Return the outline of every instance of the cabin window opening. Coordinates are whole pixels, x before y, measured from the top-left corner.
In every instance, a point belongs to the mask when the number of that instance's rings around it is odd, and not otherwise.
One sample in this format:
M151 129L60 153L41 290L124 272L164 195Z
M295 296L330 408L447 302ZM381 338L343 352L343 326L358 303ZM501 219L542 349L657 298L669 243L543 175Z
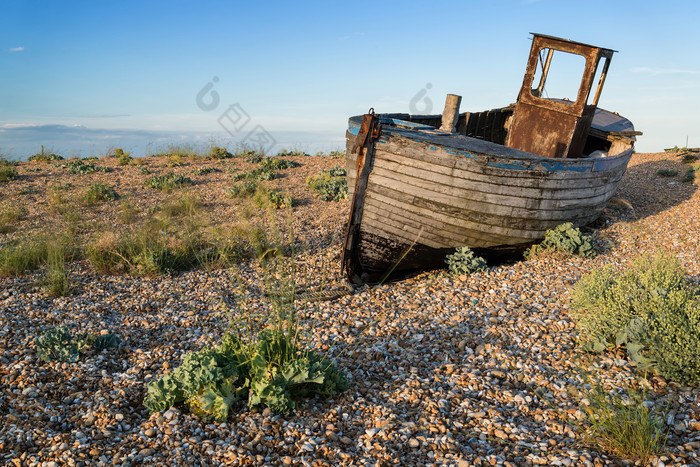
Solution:
M580 87L583 79L586 63L585 56L548 48L544 48L539 51L531 92L533 96L548 99L558 100L570 105L577 101Z
M593 91L593 99L591 103L592 105L597 106L599 101L601 92L605 81L610 61L610 57L603 57L604 62L601 67L601 60L600 58L596 64L596 69L593 80L591 81L592 87L589 91L589 95L587 96L586 103L588 105L590 97L590 92Z

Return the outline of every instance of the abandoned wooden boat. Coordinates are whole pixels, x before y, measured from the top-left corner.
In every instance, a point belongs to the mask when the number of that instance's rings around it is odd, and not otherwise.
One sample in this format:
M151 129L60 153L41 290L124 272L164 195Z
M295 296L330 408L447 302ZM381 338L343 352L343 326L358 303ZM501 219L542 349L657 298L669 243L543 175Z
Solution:
M459 113L459 96L449 95L443 116L414 116L403 114L365 115L350 118L347 134L347 160L348 184L352 203L343 252L343 267L352 282L373 282L393 272L444 266L444 257L463 245L488 256L521 250L543 238L546 231L567 221L581 227L595 220L614 193L632 156L636 132L630 120L596 107L614 51L535 33L522 89L515 105L479 113ZM585 64L575 100L541 98L555 52L583 56ZM598 83L592 96L593 84L597 75ZM539 70L539 81L532 87Z

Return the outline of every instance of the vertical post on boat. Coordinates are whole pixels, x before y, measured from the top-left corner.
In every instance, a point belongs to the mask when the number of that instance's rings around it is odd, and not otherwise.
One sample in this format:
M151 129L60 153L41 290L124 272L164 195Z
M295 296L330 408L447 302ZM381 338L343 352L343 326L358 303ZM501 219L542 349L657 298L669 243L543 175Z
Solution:
M447 94L444 110L442 116L442 121L440 130L445 132L454 133L456 129L456 126L459 114L459 109L462 97L454 94Z

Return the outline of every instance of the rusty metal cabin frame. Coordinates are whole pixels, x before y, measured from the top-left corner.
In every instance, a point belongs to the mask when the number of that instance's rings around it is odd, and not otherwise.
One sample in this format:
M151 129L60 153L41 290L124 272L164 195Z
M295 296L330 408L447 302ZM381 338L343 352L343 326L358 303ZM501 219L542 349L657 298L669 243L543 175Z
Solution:
M539 155L544 157L573 158L581 157L614 50L603 48L550 36L531 33L534 37L525 75L512 118L506 141L507 146ZM582 56L585 60L584 72L578 90L576 101L572 102L541 97L548 74L554 51L558 51ZM544 61L540 82L533 88L533 84L542 51L548 49L547 57ZM606 59L591 103L587 104L601 59Z

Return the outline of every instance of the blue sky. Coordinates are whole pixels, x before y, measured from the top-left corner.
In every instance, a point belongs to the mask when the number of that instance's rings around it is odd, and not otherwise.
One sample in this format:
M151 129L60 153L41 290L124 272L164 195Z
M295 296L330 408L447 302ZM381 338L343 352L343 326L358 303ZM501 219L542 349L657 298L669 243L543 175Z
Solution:
M639 152L655 152L674 145L700 146L700 43L693 31L700 22L700 9L695 1L607 1L523 0L480 2L320 2L128 1L67 1L2 0L0 10L0 154L19 159L39 151L42 144L64 155L98 155L113 145L140 155L172 142L237 144L253 132L266 131L276 142L272 153L285 147L314 151L343 148L347 118L373 107L379 112L409 112L410 101L421 92L421 108L432 102L432 113L440 113L446 92L463 95L461 111L477 111L507 105L517 98L530 45L529 32L538 32L619 50L613 59L599 106L626 115L643 134L636 145ZM227 117L228 134L218 120L228 112ZM199 101L196 96L208 85Z

